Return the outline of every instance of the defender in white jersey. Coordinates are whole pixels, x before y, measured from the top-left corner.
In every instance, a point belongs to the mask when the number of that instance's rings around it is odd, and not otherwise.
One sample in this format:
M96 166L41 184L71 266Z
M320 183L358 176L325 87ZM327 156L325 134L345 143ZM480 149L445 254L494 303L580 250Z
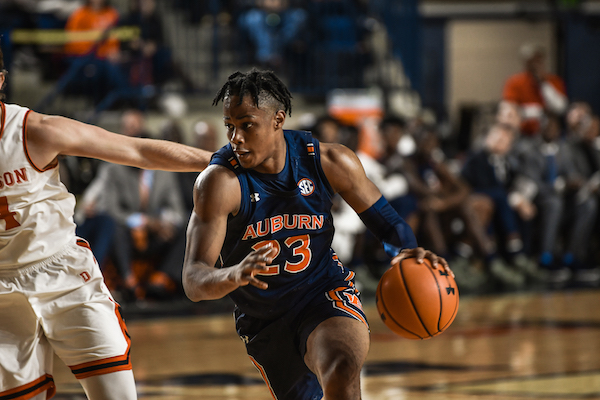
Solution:
M117 304L104 284L101 272L86 241L75 236L73 217L75 200L60 181L58 170L58 155L67 155L87 157L148 169L160 169L174 171L202 171L208 164L211 154L202 150L166 141L126 137L63 117L42 115L19 106L0 102L0 400L50 399L55 393L52 371L53 353L57 354L80 381L89 399L129 400L137 397L129 354L130 341ZM5 81L2 54L0 50L0 89Z

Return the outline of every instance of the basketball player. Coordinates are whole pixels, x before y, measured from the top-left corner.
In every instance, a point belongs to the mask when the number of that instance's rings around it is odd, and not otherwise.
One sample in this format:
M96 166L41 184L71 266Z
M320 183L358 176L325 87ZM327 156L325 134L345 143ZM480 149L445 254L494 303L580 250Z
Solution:
M307 132L283 130L286 114L291 114L291 93L272 72L253 70L247 73L234 72L215 98L213 104L223 101L224 120L229 143L216 152L208 168L199 176L194 189L195 206L188 228L188 240L182 281L187 295L193 301L217 299L229 294L236 304L236 328L246 347L251 360L261 373L275 399L360 399L360 371L369 349L369 329L353 279L354 273L343 266L330 246L334 234L330 210L332 196L338 192L360 216L367 226L384 241L402 251L393 261L415 256L421 263L426 256L438 268L448 268L445 260L419 247L410 228L389 205L372 182L368 180L356 155L343 145L319 143Z
M163 169L175 171L200 171L208 164L210 153L197 149L159 140L132 138L62 117L42 115L19 106L0 102L0 399L49 399L56 393L52 375L53 352L58 355L80 381L90 400L129 400L137 398L129 353L130 341L117 304L104 284L100 270L86 241L75 236L74 211L75 199L60 182L57 156L64 155L89 157L146 169ZM0 50L0 89L6 80L2 54Z

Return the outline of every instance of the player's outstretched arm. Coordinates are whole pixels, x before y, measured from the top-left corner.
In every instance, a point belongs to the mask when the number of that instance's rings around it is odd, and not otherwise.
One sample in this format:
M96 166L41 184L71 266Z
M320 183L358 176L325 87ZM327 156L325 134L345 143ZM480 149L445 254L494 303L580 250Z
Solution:
M271 248L265 247L251 253L241 262L237 265L222 269L214 268L220 254L226 234L228 216L237 214L241 199L241 192L238 180L234 173L221 166L210 166L199 176L194 188L194 209L191 215L187 231L187 240L182 279L185 293L192 301L219 299L241 286L249 284L265 290L268 284L254 277L256 273L266 271L272 259L269 255Z
M54 163L58 155L68 155L95 158L114 163L134 166L145 169L156 169L172 171L200 171L206 168L212 153L196 148L162 140L133 138L113 133L99 127L60 116L50 116L32 112L27 119L26 131L28 151L33 163L41 170Z
M360 161L354 152L342 145L321 143L321 164L324 172L331 186L359 215L365 224L381 241L403 250L398 256L394 257L393 262L400 256L404 258L415 257L421 263L424 257L429 259L435 268L440 264L448 270L447 261L433 253L418 246L411 228L389 205L375 184L368 179Z

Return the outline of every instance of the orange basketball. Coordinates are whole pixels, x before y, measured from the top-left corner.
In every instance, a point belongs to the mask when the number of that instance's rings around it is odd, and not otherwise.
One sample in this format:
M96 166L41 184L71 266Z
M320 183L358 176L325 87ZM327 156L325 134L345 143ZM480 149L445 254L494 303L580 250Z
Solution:
M459 295L457 286L454 278L442 268L436 269L432 268L430 261L426 259L422 264L418 264L415 258L408 258L394 265L385 272L378 284L376 296L376 305L380 316L387 327L400 336L411 339L427 339L440 334L450 326L457 313L459 302Z

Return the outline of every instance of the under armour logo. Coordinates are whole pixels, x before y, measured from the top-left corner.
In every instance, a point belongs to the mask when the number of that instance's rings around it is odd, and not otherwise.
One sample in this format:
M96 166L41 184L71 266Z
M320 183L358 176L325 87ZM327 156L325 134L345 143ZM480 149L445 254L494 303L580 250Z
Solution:
M249 342L249 337L247 335L244 335L240 336L240 339L246 344L250 343Z
M251 195L250 193L251 202L255 203L261 200L260 199L259 193L252 193Z
M450 294L454 295L455 293L455 289L452 287L446 287L447 294L450 295Z

